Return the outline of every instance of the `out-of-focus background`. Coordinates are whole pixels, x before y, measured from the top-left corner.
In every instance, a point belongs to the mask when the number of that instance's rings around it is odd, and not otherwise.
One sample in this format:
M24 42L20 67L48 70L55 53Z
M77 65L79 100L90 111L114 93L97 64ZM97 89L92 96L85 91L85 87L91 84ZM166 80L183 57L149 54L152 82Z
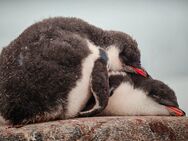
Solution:
M32 24L45 18L57 16L68 16L81 18L96 26L106 29L117 30L125 32L131 35L135 39L137 40L142 56L142 64L151 75L155 78L162 80L174 89L177 95L180 106L188 113L188 90L185 88L188 88L188 0L158 0L154 1L148 0L95 0L44 0L0 0L0 49L6 46L22 32L26 28Z

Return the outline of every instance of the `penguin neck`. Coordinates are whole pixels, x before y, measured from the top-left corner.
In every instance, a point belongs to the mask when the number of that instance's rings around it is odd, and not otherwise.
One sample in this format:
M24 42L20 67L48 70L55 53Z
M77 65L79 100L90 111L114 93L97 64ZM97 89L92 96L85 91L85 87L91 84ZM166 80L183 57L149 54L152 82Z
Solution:
M133 73L127 73L127 74L132 81L135 88L139 88L143 89L144 85L143 84L150 79L152 79L148 77L144 77L140 75Z

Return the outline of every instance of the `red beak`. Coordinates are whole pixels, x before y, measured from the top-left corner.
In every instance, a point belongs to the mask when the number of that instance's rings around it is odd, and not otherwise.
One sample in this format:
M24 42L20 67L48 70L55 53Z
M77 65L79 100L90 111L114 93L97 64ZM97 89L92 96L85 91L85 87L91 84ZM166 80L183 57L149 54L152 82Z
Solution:
M142 75L140 76L147 77L148 76L146 71L142 69L131 66L137 74Z
M178 108L171 106L166 106L171 115L178 116L185 116L185 112L182 110Z

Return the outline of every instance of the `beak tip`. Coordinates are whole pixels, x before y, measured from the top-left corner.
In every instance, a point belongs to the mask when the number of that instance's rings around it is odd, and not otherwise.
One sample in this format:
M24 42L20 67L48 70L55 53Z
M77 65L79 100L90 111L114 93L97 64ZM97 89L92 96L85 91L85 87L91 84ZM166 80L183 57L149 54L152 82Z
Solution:
M176 107L168 106L167 107L167 108L170 113L170 115L177 116L185 116L186 114L184 111Z

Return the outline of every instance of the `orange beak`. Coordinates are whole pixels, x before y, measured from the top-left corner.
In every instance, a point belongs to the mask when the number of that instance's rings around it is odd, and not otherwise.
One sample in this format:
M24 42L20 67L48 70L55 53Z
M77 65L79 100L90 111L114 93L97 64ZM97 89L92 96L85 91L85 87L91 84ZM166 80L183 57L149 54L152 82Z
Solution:
M178 108L171 106L166 106L171 115L178 116L185 116L185 112L182 110Z

